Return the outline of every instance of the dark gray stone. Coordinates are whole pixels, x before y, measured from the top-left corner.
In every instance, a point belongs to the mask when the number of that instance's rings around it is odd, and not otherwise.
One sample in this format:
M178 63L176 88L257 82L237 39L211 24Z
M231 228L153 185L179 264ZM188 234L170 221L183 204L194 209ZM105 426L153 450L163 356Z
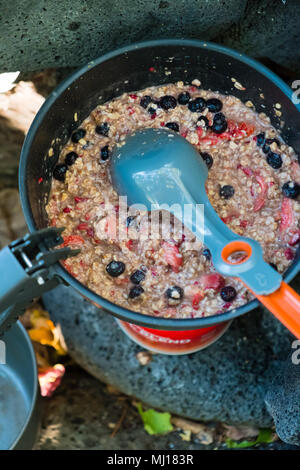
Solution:
M265 393L270 386L275 373L286 358L290 350L292 338L285 328L267 312L259 309L234 321L225 335L209 348L191 355L177 356L154 355L152 361L146 366L141 366L135 355L142 349L126 337L117 325L113 317L95 307L70 288L60 287L44 296L45 305L54 321L60 324L71 356L90 373L101 380L116 387L126 394L134 396L148 405L196 420L211 421L215 420L230 423L246 423L261 427L271 426L272 420L264 402Z
M37 3L30 0L16 0L12 2L0 1L1 8L0 19L0 70L17 70L28 71L48 67L61 67L81 65L110 50L135 41L170 37L177 38L185 37L210 40L225 44L258 58L267 57L280 64L290 68L296 72L300 72L300 55L299 48L300 30L298 26L300 10L300 2L296 0L226 0L222 1L209 0L205 1L197 0L154 0L150 2L145 0L112 0L108 2L73 0L41 0Z
M266 396L266 401L267 407L275 422L277 433L282 440L291 444L300 445L300 341L295 344L295 348L289 359L284 365L280 367L276 374L275 378Z
M12 3L1 1L0 69L25 71L54 66L73 66L85 63L107 51L136 41L166 37L188 37L209 39L226 30L241 17L246 5L246 0L229 0L222 2L203 2L199 0L154 0L150 2L145 0L113 0L105 2L94 0L87 2L80 0L42 0L35 2L28 0L16 0Z
M222 33L218 36L217 40L230 47L238 49L251 56L258 57L267 57L278 63L295 71L300 71L300 51L298 46L300 34L299 25L300 3L298 0L252 0L248 2L241 21L232 25L224 34Z

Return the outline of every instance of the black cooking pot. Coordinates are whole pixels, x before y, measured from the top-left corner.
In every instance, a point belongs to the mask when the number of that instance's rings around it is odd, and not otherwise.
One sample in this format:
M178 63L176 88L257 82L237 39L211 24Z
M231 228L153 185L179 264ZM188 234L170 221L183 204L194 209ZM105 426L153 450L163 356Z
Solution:
M90 113L98 104L103 103L123 93L141 89L147 87L181 80L189 82L196 78L200 79L201 87L237 96L243 101L251 100L258 112L265 112L271 119L273 125L278 129L283 121L282 135L285 141L300 154L300 127L299 110L291 100L292 92L288 86L268 69L250 58L224 47L214 44L191 40L159 40L135 44L107 54L91 62L73 74L56 88L43 105L30 128L22 150L19 177L20 194L26 221L31 232L47 227L48 223L45 208L51 185L52 173L61 149L65 144L73 131ZM147 327L165 330L187 330L207 327L233 319L258 306L258 301L252 301L243 306L225 313L203 318L183 319L158 318L134 312L114 304L98 295L80 283L57 262L55 269L56 275L87 298L122 320ZM296 258L284 276L286 281L290 281L300 270L299 249ZM279 117L274 114L274 103L280 103L282 115ZM233 78L246 87L243 91L235 88ZM48 157L48 151L51 146L54 150L54 156ZM78 121L74 121L74 113L77 113Z

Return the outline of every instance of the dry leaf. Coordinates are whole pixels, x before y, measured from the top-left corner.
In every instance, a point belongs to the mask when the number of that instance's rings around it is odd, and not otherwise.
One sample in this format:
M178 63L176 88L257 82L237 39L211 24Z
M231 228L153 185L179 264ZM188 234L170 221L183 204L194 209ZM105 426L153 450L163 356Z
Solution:
M258 435L259 433L259 429L255 427L247 426L236 426L228 425L223 423L224 433L225 437L234 441L238 441L242 439L259 436Z
M214 429L211 428L204 424L182 418L176 417L172 417L171 423L178 429L182 430L186 433L191 433L195 434L199 442L205 445L211 444L214 440Z
M190 430L193 434L197 434L207 428L204 424L193 421L178 417L172 417L172 424L177 428L185 431L186 430Z
M61 336L61 330L55 326L49 317L49 314L39 306L36 306L26 310L29 311L29 316L31 325L28 330L28 333L32 341L38 342L43 345L51 346L56 350L58 354L62 355L66 355L68 353L66 352L64 341L62 345Z
M179 435L183 441L189 441L187 442L191 441L191 430L186 430L179 434Z
M199 442L204 445L208 445L214 442L214 431L208 428L206 428L206 429L196 434L196 437Z

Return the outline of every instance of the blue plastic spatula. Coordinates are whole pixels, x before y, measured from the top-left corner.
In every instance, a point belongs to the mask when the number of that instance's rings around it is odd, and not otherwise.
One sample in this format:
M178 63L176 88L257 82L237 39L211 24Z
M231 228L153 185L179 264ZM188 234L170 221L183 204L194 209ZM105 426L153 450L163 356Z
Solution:
M128 205L143 204L148 211L162 207L167 204L170 212L178 218L181 214L176 209L176 205L181 206L182 210L182 222L210 249L215 269L222 274L239 278L270 311L271 311L300 339L300 297L282 279L281 275L274 270L263 258L262 248L259 243L251 239L239 236L233 232L224 224L215 211L209 201L205 189L205 184L208 174L207 166L197 151L186 139L171 131L163 129L154 129L150 128L136 132L128 136L122 145L114 148L111 160L111 176L115 190L122 196L127 196ZM245 257L237 262L232 261L232 255L240 252L245 253ZM184 205L188 205L190 210L184 212ZM203 212L197 205L203 205ZM191 215L183 218L186 212Z

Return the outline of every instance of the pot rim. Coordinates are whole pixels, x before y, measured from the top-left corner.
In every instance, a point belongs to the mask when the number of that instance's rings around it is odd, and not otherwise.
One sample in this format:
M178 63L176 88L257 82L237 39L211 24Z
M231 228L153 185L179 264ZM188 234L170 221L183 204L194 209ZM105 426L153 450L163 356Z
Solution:
M19 187L21 203L27 225L31 233L37 230L30 207L25 178L27 160L33 140L41 122L58 97L82 75L104 62L118 56L134 50L158 46L185 46L203 48L227 55L244 63L264 75L283 91L286 96L292 101L293 91L285 82L269 69L255 60L230 48L210 42L191 39L159 39L134 43L109 52L89 62L74 72L55 88L46 100L35 117L26 136L21 152L19 170ZM189 330L202 328L231 320L244 314L260 305L259 300L253 300L238 308L223 313L201 318L173 319L147 315L124 308L100 296L79 282L64 269L58 262L56 268L57 274L82 295L122 320L151 328L170 330ZM300 270L300 263L295 262L288 270L284 278L286 282L291 281ZM300 105L293 104L300 113Z

